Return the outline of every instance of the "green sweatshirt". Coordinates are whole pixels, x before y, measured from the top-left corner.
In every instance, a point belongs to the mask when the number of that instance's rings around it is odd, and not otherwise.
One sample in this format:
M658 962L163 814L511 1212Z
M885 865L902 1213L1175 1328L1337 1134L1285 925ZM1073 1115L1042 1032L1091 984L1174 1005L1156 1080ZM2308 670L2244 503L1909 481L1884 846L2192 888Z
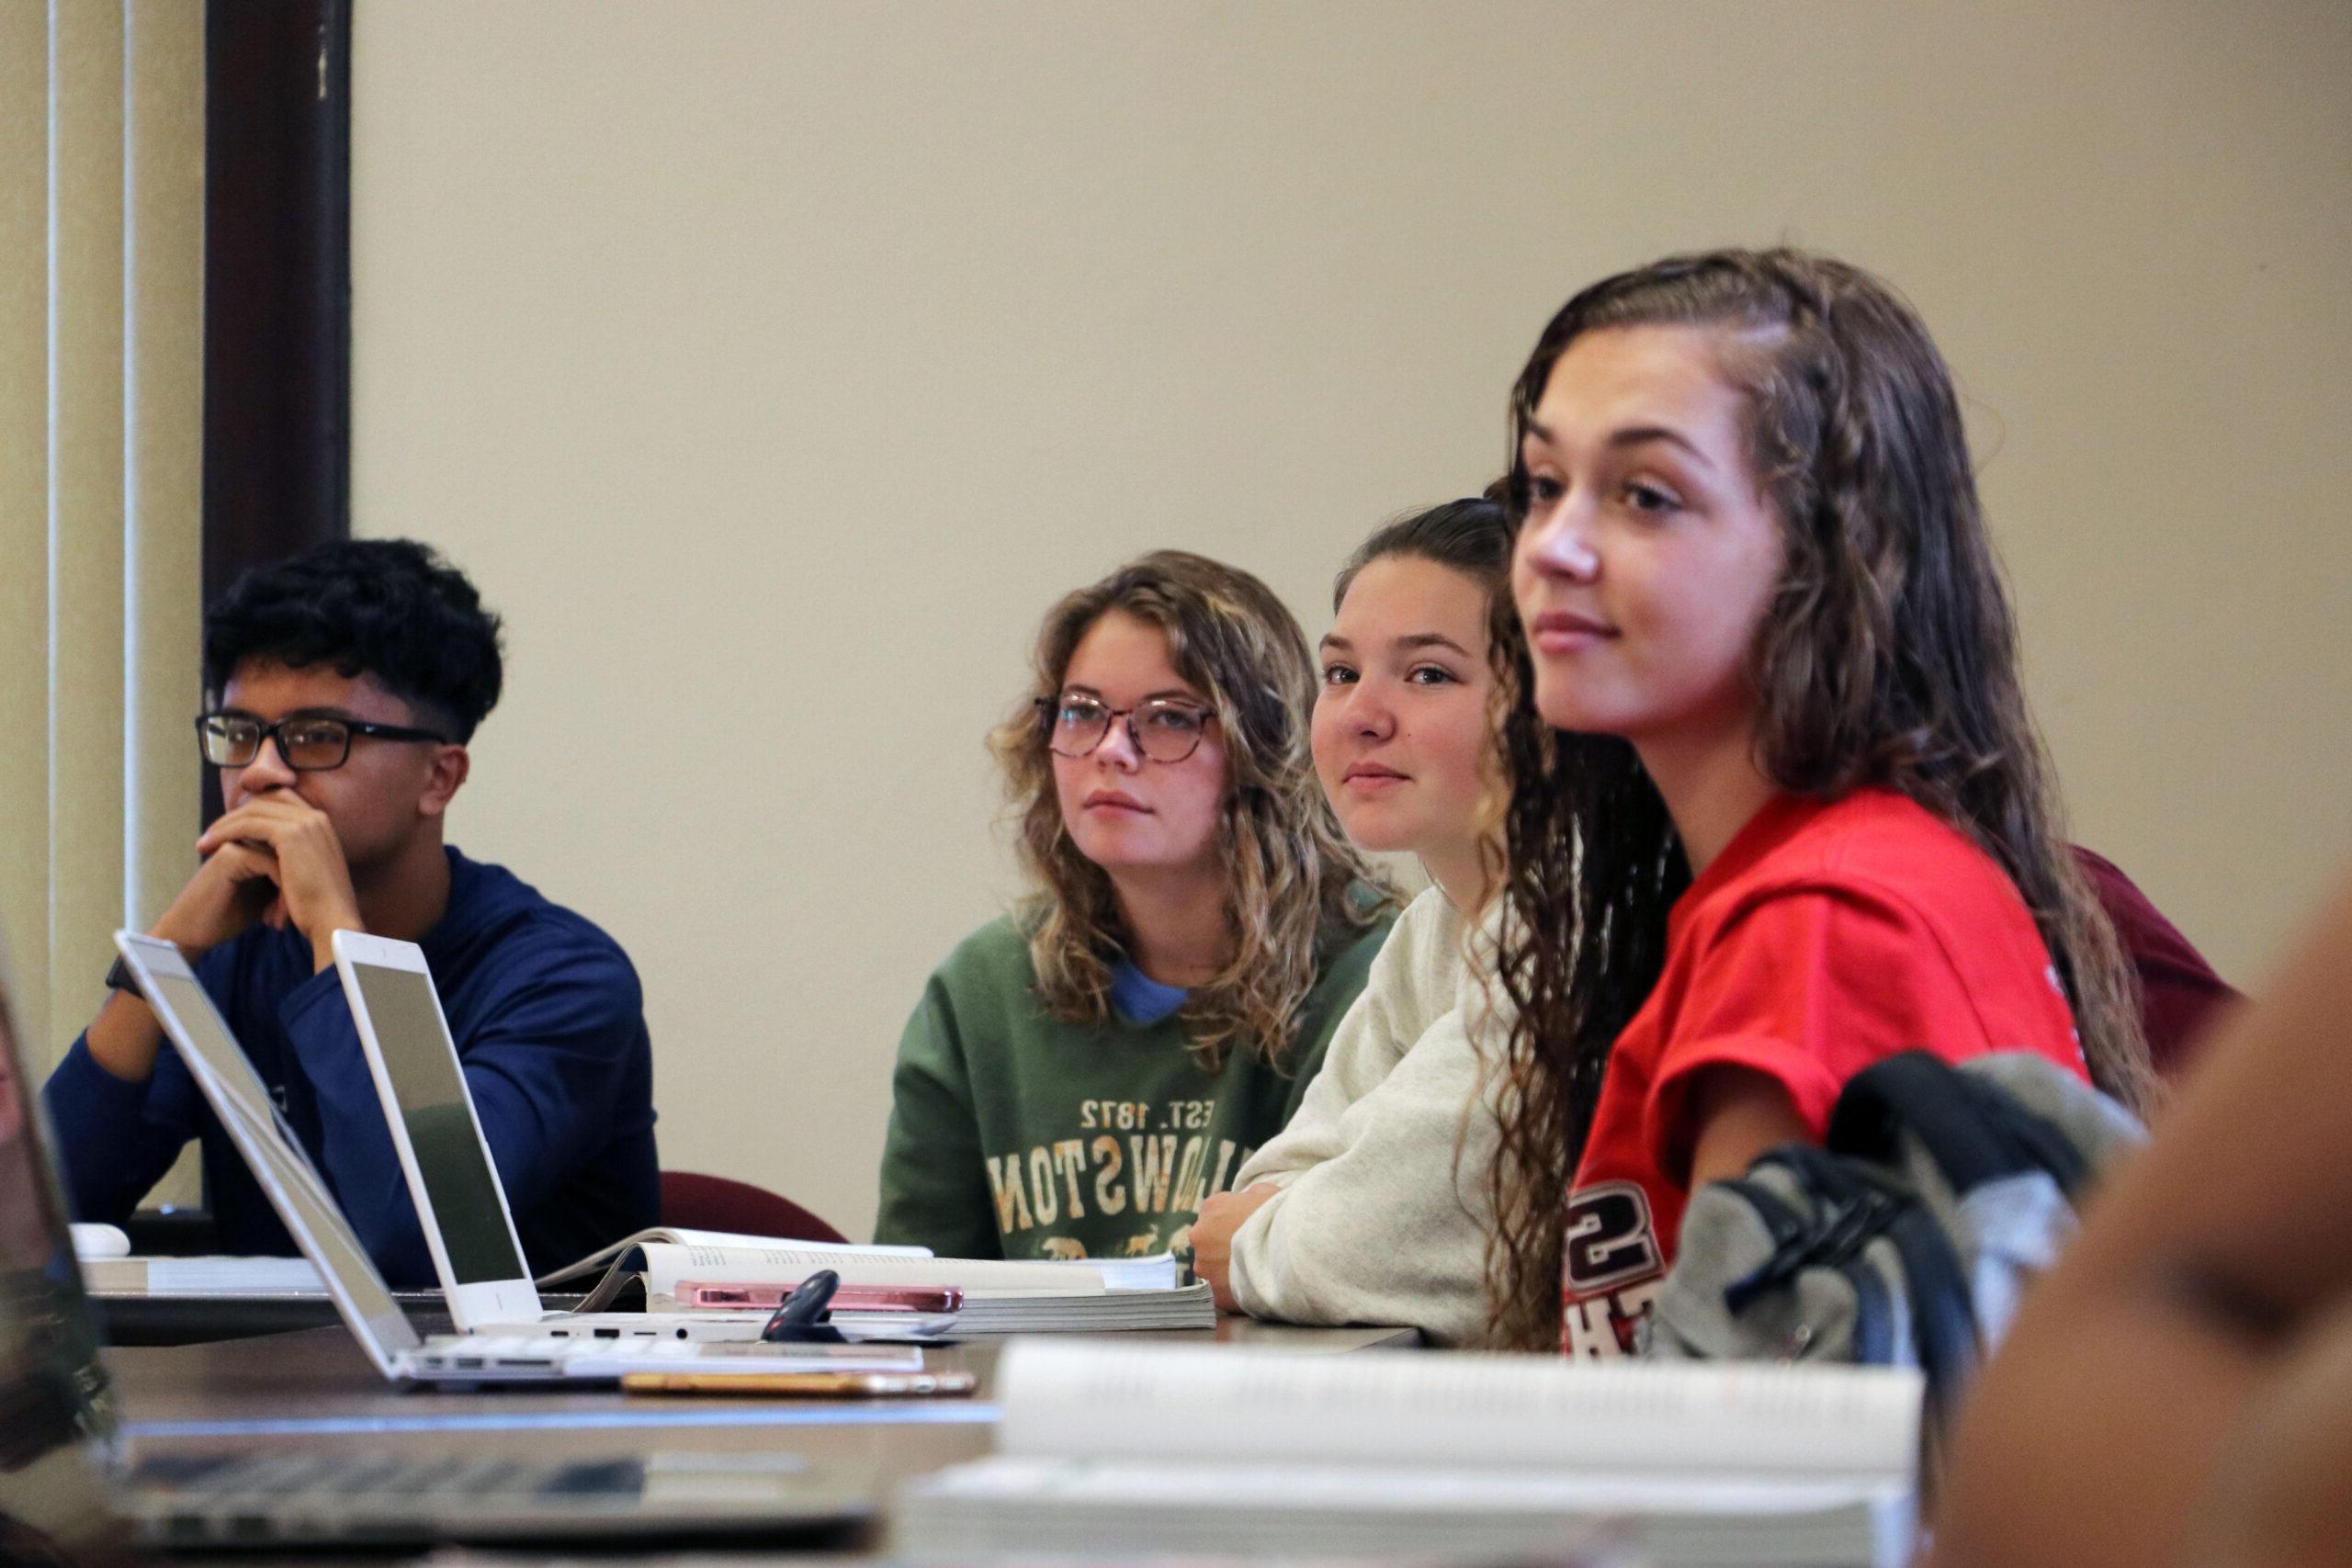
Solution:
M1227 1189L1254 1149L1288 1122L1394 920L1386 914L1339 946L1300 1009L1298 1032L1278 1069L1250 1047L1230 1048L1218 1073L1204 1072L1174 1016L1146 1026L1114 1012L1099 1025L1058 1022L1040 1009L1027 942L1013 918L999 919L965 940L932 976L903 1033L894 1075L894 1105L881 1170L877 1242L926 1245L942 1256L1016 1258L1145 1256L1186 1247L1191 1223L1204 1197Z

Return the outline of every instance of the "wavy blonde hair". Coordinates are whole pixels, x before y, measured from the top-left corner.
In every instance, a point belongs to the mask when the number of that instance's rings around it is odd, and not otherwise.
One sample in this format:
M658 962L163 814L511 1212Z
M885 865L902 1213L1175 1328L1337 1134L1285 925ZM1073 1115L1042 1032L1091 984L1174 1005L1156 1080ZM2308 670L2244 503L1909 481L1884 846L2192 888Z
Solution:
M1078 851L1062 818L1039 698L1057 699L1076 646L1102 615L1119 610L1165 634L1173 668L1212 707L1227 763L1218 841L1228 875L1225 909L1232 942L1215 977L1193 990L1179 1016L1190 1043L1211 1072L1240 1043L1278 1063L1295 1040L1297 1012L1329 951L1396 903L1386 882L1347 840L1318 786L1309 750L1309 722L1317 683L1313 660L1296 619L1257 577L1187 551L1156 551L1065 597L1045 617L1034 650L1036 688L989 738L1003 771L1020 859L1037 889L1023 909L1039 997L1048 1015L1070 1022L1101 1022L1108 1017L1111 965L1132 943L1108 874Z

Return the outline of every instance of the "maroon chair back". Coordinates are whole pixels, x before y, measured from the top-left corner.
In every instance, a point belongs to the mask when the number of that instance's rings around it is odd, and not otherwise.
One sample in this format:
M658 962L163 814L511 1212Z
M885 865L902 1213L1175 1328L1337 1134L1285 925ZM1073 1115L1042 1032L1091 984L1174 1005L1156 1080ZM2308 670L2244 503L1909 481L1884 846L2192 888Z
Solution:
M662 1224L668 1226L718 1231L779 1238L842 1243L849 1238L799 1204L749 1183L719 1176L665 1170L660 1175Z
M2198 951L2118 867L2094 852L2075 845L2074 854L2114 926L2124 956L2137 973L2143 1029L2154 1066L2161 1078L2176 1082L2195 1058L2221 1013L2243 997L2220 977Z

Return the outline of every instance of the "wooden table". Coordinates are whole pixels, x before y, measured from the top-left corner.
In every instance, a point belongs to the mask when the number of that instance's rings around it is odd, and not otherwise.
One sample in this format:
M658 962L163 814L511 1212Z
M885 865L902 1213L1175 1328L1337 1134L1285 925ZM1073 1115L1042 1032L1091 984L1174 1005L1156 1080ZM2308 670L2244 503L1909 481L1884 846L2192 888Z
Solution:
M993 1401L993 1375L1002 1341L978 1340L926 1350L928 1366L974 1371L981 1382L977 1397L953 1400L825 1401L728 1396L632 1396L604 1389L439 1391L389 1386L341 1327L187 1346L109 1348L104 1352L135 1455L227 1445L254 1450L351 1445L351 1451L515 1451L545 1459L611 1458L670 1450L788 1450L842 1481L885 1499L907 1478L991 1451L999 1412ZM1226 1343L1327 1352L1417 1344L1417 1331L1393 1328L1307 1328L1225 1318L1216 1329L1106 1335L1119 1342ZM208 1554L207 1562L228 1568L237 1559ZM856 1547L871 1538L856 1534L838 1543Z

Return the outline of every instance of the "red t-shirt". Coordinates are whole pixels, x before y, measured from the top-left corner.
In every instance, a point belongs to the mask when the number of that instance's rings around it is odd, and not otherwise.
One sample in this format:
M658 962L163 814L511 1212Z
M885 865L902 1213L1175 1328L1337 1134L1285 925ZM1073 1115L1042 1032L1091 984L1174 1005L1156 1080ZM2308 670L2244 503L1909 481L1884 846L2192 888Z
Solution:
M1575 1356L1623 1354L1675 1255L1695 1134L1686 1116L1685 1095L1698 1072L1734 1064L1776 1079L1817 1142L1843 1083L1874 1060L1917 1047L1955 1061L1996 1050L2032 1049L2087 1076L2071 1013L2036 924L2006 873L1968 838L1904 795L1869 788L1831 802L1783 795L1759 811L1673 907L1661 978L1613 1046L1566 1208L1563 1349Z

